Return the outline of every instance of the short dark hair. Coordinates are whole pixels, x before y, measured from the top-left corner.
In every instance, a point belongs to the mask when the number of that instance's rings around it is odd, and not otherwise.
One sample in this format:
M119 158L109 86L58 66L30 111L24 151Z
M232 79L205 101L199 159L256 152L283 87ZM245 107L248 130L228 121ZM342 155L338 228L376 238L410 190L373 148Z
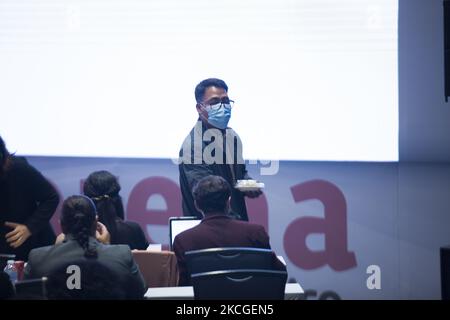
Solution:
M229 184L226 180L219 176L210 175L210 176L205 177L198 181L193 190L194 199L199 209L205 214L213 212L219 212L226 213L227 203L229 198L231 194L231 189Z
M195 91L195 98L198 103L201 102L204 96L205 92L208 87L212 87L212 86L224 89L227 93L228 91L228 87L224 81L220 79L214 78L209 78L202 81L196 86Z

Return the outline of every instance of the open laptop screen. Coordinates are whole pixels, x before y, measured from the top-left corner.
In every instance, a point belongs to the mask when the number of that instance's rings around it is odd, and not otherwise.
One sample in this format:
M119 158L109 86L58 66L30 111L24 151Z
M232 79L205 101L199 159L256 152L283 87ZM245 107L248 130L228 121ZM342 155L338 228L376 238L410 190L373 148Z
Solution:
M197 225L202 221L196 217L172 217L170 218L169 219L169 223L170 245L170 250L174 249L173 248L173 243L176 236L180 233L191 228L196 226Z

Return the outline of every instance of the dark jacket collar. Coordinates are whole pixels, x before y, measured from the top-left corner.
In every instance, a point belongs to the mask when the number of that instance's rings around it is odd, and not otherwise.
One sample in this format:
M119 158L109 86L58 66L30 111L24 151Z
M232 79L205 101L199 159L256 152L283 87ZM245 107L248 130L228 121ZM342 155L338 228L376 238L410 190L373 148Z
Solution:
M64 236L66 237L65 238L63 242L64 243L69 242L76 241L75 237L73 235L69 234L68 234ZM89 244L92 245L97 245L101 244L95 237L91 236L89 238Z

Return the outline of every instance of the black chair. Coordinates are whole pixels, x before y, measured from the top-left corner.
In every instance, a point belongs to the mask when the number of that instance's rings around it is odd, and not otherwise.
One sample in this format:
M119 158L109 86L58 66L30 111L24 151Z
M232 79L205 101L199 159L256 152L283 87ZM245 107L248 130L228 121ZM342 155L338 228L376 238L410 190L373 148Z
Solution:
M273 269L273 263L274 255L272 251L268 249L237 247L231 247L227 248L213 248L189 251L185 252L186 262L187 268L190 275L198 273L221 270L244 269Z
M441 288L442 300L450 300L450 246L440 247L440 256L441 278Z
M33 279L28 280L16 281L14 285L15 289L15 300L47 300L47 282L48 280L46 276L41 278Z
M283 271L265 270L250 269L246 270L226 270L192 274L191 278L194 291L194 298L200 300L280 300L284 299L286 281L287 279L287 272Z
M0 270L0 300L12 299L15 296L14 287L10 280L9 275L3 271Z

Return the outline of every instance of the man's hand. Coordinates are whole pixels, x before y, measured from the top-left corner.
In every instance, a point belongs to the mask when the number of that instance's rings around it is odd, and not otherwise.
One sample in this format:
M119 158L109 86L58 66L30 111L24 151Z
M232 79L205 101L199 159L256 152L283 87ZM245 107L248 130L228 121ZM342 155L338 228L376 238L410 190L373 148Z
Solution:
M96 239L100 242L104 244L110 244L110 234L105 225L99 222L97 222Z
M243 192L245 196L251 198L255 198L259 197L262 193L262 191L260 190L257 190L253 191L245 191Z
M6 234L5 238L6 238L7 242L11 247L15 249L21 246L31 235L31 233L26 225L16 223L12 222L5 222L5 226L9 227L13 229L14 230Z

